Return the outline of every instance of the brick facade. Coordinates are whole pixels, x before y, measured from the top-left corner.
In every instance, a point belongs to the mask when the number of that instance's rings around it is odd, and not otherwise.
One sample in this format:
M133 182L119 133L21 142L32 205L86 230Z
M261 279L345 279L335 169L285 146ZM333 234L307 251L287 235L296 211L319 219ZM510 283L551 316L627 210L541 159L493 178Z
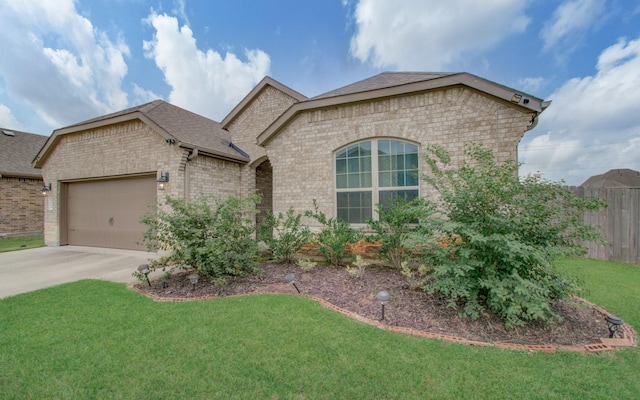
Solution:
M253 193L256 188L256 181L255 168L263 162L266 158L266 152L264 148L257 145L256 140L257 136L261 133L288 108L297 101L290 96L270 86L265 86L265 88L253 98L250 104L229 124L228 129L232 134L234 143L250 155L251 163L248 167L243 168L242 183L243 195L247 196Z
M65 218L60 206L62 201L63 185L68 182L83 180L127 177L133 175L154 174L159 177L160 172L169 172L170 180L165 190L156 190L160 204L164 195L193 199L200 193L213 194L222 196L231 193L239 195L238 183L241 171L240 164L201 156L197 156L190 160L189 155L190 151L168 143L156 132L143 122L136 120L60 136L59 142L48 157L45 166L42 170L45 181L52 183L53 189L45 201L44 233L46 245L57 246L61 244L61 219Z
M300 212L311 209L313 199L317 200L321 211L332 217L335 213L334 152L349 144L371 138L395 138L416 143L422 149L431 144L441 144L450 151L454 162L461 160L465 143L481 143L493 150L498 161L517 160L517 147L532 117L532 113L524 113L507 103L498 101L470 88L458 87L369 101L301 112L280 131L265 147L273 169L273 212L284 212L291 207ZM421 181L421 193L425 195L428 187ZM424 164L420 170L427 172Z
M43 185L42 179L24 178L2 177L0 180L0 236L22 234L41 234L43 231L43 197L40 191Z

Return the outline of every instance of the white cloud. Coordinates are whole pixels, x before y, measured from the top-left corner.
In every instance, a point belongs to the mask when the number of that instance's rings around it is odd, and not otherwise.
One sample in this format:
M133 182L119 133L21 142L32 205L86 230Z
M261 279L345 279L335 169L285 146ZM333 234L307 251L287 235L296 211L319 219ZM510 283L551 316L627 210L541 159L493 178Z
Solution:
M541 88L545 85L545 78L541 77L529 77L518 80L518 87L522 88L522 90L528 93L533 94L539 92Z
M142 104L150 102L161 98L163 97L159 95L150 90L147 90L141 87L134 83L133 88L133 97L134 95L133 104Z
M241 61L234 53L227 52L223 58L219 53L210 49L203 51L197 48L196 41L191 30L188 26L179 27L177 18L163 14L152 13L146 21L156 29L154 37L151 41L144 41L144 47L147 57L153 59L158 67L163 71L166 81L172 88L169 101L174 104L213 119L220 120L268 73L270 65L270 56L258 49L245 51L246 62Z
M89 20L78 13L73 0L7 0L0 3L0 40L3 44L3 53L0 59L0 73L6 85L6 92L14 101L29 105L52 129L126 107L128 102L126 93L121 89L121 81L127 73L125 58L129 55L129 49L121 38L111 39L103 32L95 28Z
M572 0L561 4L554 12L550 21L546 23L540 35L544 42L544 50L547 51L557 46L561 46L561 50L564 57L568 52L572 52L580 42L579 37L589 30L604 15L606 0Z
M469 54L475 54L492 47L505 38L523 32L529 23L529 18L523 13L528 2L520 0L487 0L483 1L451 0L444 2L440 0L409 0L399 1L377 0L360 0L355 9L355 19L357 30L351 42L351 54L362 62L370 61L377 67L395 66L407 70L440 70Z
M15 117L10 109L4 104L0 104L0 127L10 129L20 129L21 125Z
M596 66L598 72L593 76L570 79L550 97L554 102L540 117L540 125L526 135L533 138L522 145L520 151L521 159L525 164L523 173L542 171L547 178L555 180L563 179L572 184L580 184L590 176L602 173L614 168L628 168L640 170L640 93L637 89L640 85L640 37L632 40L621 39L601 53ZM535 132L543 132L534 138Z

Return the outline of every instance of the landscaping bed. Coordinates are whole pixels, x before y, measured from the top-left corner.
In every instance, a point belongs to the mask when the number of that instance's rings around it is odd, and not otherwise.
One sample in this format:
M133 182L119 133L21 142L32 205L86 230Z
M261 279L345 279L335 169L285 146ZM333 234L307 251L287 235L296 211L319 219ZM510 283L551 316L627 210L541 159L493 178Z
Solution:
M194 287L188 279L189 273L182 272L174 274L167 280L152 281L150 288L146 282L135 285L139 290L161 298L188 299L207 297L216 297L261 293L275 293L298 294L294 286L285 283L285 275L291 273L295 274L295 284L302 294L322 299L336 306L373 320L381 320L381 305L376 299L376 294L383 289L391 295L391 300L385 307L385 324L392 326L403 327L436 334L460 337L468 340L492 343L497 342L532 345L578 346L597 342L599 338L607 337L609 333L602 313L585 303L574 301L559 301L552 307L562 318L562 322L550 324L535 323L509 330L505 329L503 323L497 316L487 313L476 319L459 317L456 310L446 307L446 300L440 296L427 294L420 290L410 288L405 277L397 269L369 267L361 278L354 278L343 268L319 265L309 272L303 272L299 266L270 263L261 263L259 275L239 278L229 278L226 285L220 287L202 279Z

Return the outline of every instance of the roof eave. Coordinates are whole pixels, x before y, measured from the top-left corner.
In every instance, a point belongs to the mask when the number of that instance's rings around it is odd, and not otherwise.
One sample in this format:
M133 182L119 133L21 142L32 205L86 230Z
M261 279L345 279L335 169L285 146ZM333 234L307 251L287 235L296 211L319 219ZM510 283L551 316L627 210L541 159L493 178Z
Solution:
M0 171L0 178L19 178L34 179L38 179L42 180L42 175L40 174L33 174L16 172L6 171Z
M200 155L207 156L223 160L228 161L234 162L242 164L246 164L250 162L250 159L243 157L240 155L235 155L227 153L223 153L215 150L198 146L185 142L181 142L177 144L181 148L193 150L197 150L199 156Z
M515 90L467 73L458 73L438 78L401 85L325 98L313 99L294 104L279 117L263 132L257 138L257 144L262 146L269 142L276 133L283 127L298 113L303 111L365 101L380 98L400 96L400 95L462 85L487 93L516 106L531 110L536 113L541 113L550 103L520 91Z

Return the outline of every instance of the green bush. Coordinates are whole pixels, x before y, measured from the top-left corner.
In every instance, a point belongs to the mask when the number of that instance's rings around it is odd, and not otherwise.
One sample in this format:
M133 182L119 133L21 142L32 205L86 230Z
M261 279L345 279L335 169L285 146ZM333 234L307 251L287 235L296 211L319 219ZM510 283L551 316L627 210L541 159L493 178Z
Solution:
M559 185L534 176L519 180L517 162L497 163L491 151L478 145L470 145L465 148L466 158L458 168L451 166L450 155L440 146L431 146L424 157L432 172L423 178L435 189L441 215L437 221L440 237L423 237L423 242L431 244L423 262L434 266L433 274L424 289L429 292L440 292L448 298L450 307L461 308L462 314L475 318L487 308L502 318L507 327L519 326L534 320L549 321L557 316L550 307L553 300L565 298L579 289L571 279L561 276L555 269L553 263L558 256L579 254L582 250L577 240L598 240L599 236L594 228L583 224L581 216L586 210L596 210L604 205L600 200L580 200Z
M259 239L266 243L275 259L282 262L291 263L295 254L310 240L311 235L309 229L301 224L301 214L296 214L293 209L288 209L286 216L280 213L275 217L273 213L269 212L266 217L260 225L259 234Z
M214 278L257 273L257 264L254 260L257 254L258 246L253 236L254 232L255 207L260 197L254 196L244 199L230 195L225 200L212 196L200 196L192 202L167 196L165 200L166 209L161 209L155 214L146 214L141 221L148 226L143 238L148 249L158 249L168 250L169 254L152 265L154 269L160 267L171 270L176 268L195 269L200 275Z
M379 219L366 221L370 228L376 232L375 239L382 241L381 253L396 269L401 269L403 263L409 255L408 239L417 229L421 229L423 235L428 235L433 232L428 222L435 210L435 204L423 198L419 198L409 201L403 198L398 198L383 206L378 203L377 207ZM422 220L422 224L417 223Z
M313 199L314 211L309 211L305 212L305 216L316 219L322 226L321 231L312 238L312 243L317 246L325 261L332 265L337 266L342 265L346 257L351 262L355 256L351 253L346 250L347 244L354 243L358 241L362 236L359 232L351 228L348 222L334 218L329 218L322 212L318 210L317 200Z

